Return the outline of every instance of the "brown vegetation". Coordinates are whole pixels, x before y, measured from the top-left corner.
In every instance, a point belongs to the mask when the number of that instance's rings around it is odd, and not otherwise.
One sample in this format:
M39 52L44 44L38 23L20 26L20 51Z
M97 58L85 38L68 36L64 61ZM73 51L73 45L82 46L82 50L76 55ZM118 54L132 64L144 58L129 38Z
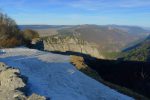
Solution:
M22 41L20 40L18 40L14 37L13 37L9 39L4 39L0 40L0 48L6 47L6 48L10 47L14 47L20 45Z
M9 17L5 14L0 12L0 48L6 48L18 46L23 44L28 45L31 43L32 39L40 37L39 36L39 35L36 31L30 30L29 29L25 30L22 33L19 29L15 21Z
M0 12L0 48L8 47L12 47L17 46L23 43L23 36L19 29L18 29L17 25L14 20L7 16L7 15Z
M34 31L30 29L27 29L23 31L24 36L25 40L29 40L30 41L35 38L39 38L39 36L38 32Z
M70 61L71 59L72 64L75 65L75 66L78 70L86 68L87 66L84 62L84 58L79 56L72 55Z

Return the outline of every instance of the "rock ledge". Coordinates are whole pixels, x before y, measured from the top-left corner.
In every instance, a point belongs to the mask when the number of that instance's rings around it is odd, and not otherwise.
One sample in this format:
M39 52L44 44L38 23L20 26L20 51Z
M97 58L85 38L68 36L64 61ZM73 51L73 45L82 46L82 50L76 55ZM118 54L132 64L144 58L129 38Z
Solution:
M26 93L22 91L26 89L25 79L24 81L23 76L20 75L20 71L17 69L11 68L13 67L8 67L8 66L1 62L0 63L0 100L46 100L46 98L45 97L34 94L32 94L32 95L28 97L24 94Z

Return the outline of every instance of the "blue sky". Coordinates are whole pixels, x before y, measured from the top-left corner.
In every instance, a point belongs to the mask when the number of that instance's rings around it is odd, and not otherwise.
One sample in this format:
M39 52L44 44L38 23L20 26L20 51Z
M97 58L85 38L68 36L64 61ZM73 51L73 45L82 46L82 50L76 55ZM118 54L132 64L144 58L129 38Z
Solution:
M0 0L0 9L14 19L15 19L18 24L41 24L60 25L64 25L69 24L67 25L86 24L98 24L102 25L109 24L130 25L134 25L150 27L150 0Z

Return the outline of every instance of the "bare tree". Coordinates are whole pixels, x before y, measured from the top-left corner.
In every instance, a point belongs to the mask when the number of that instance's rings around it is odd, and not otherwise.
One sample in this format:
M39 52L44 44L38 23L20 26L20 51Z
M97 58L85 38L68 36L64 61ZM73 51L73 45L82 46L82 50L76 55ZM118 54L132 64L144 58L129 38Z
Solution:
M9 47L17 45L19 45L23 39L23 36L20 31L15 21L5 14L1 12L0 13L0 46L3 47L7 47L7 46Z

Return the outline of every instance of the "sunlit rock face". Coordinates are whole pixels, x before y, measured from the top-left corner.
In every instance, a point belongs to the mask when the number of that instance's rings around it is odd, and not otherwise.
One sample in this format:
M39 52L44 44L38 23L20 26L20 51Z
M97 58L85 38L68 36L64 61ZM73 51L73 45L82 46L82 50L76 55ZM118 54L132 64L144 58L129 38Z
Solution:
M64 52L69 51L81 53L89 55L95 57L99 58L103 58L103 57L100 53L97 48L97 45L93 43L90 43L79 38L75 36L61 36L55 35L57 36L52 36L44 39L43 42L44 46L44 50L51 51L57 51Z

